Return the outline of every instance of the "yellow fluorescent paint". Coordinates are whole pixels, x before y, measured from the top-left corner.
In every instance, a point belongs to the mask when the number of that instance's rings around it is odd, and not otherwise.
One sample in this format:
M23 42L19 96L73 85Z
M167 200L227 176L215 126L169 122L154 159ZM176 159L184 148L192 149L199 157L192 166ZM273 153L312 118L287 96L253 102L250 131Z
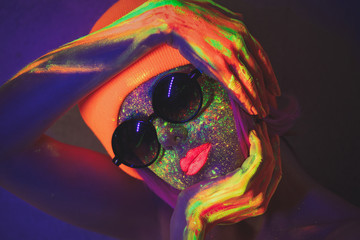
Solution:
M186 211L186 219L190 225L188 233L192 238L194 233L198 237L199 237L194 231L194 229L202 229L203 227L202 219L209 223L213 223L221 220L221 222L237 222L244 218L244 215L257 215L251 212L258 207L265 200L262 192L255 196L253 191L246 191L251 180L257 171L262 161L261 147L260 140L255 136L255 131L251 131L249 137L251 143L250 154L243 164L241 168L234 173L221 180L205 184L194 197L190 199Z
M259 206L263 202L264 198L262 193L252 198L250 198L248 204L244 204L245 203L241 202L242 204L238 204L235 208L234 206L224 211L216 211L206 219L210 222L215 222L220 219L225 219L229 216L233 218L233 214L235 214L243 211L244 212L248 213L247 214L253 210L253 208ZM234 221L235 219L237 219L235 216ZM230 220L229 218L228 221Z

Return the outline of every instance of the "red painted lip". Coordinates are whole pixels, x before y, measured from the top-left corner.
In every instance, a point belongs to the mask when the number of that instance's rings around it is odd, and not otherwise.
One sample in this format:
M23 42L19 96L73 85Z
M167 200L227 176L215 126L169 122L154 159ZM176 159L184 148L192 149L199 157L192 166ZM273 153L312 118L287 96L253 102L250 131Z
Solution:
M182 171L184 171L186 175L194 175L199 172L202 167L203 167L207 160L208 155L211 148L211 144L210 143L206 143L204 144L199 146L188 151L185 157L180 160L180 164Z

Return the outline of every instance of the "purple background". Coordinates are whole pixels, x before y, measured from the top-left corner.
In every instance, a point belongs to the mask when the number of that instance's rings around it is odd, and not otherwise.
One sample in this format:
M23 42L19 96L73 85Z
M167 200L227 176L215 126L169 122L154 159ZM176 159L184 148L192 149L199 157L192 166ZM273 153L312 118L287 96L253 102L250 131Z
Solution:
M223 4L233 10L244 14L245 22L254 36L258 38L269 55L283 91L294 95L298 98L302 108L302 115L295 128L296 136L288 137L297 152L301 164L309 174L325 186L344 198L359 206L360 160L358 152L360 146L359 111L360 107L359 80L359 28L356 24L359 20L357 2L353 1L295 0L282 0L276 1L260 0L224 1ZM46 52L87 33L96 20L116 0L58 0L54 1L36 0L18 0L2 1L0 11L0 28L1 32L0 43L0 82L3 83L24 66ZM60 221L41 212L4 190L0 188L0 239L112 239L107 237L80 229ZM53 127L48 130L48 134L68 143L103 151L101 146L81 121L76 107L62 117Z

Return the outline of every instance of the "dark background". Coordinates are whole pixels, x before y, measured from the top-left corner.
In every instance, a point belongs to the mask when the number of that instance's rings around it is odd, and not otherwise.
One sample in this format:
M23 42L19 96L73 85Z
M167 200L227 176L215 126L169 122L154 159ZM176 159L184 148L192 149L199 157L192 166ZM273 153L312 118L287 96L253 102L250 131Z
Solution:
M295 135L289 138L297 153L301 165L307 173L327 188L356 205L360 207L360 158L358 153L360 148L359 127L360 120L359 65L359 8L356 1L326 0L280 0L276 1L258 0L225 1L219 1L231 9L244 14L246 24L252 33L260 42L268 53L280 83L283 93L295 95L300 102L302 114L295 128ZM0 83L4 82L27 64L52 49L88 33L92 25L115 0L17 0L7 1L1 0L0 9ZM4 190L0 188L0 239L112 239L107 237L80 229L60 221L41 212ZM61 118L53 127L48 130L48 134L68 143L103 151L98 142L80 119L78 111L74 108Z

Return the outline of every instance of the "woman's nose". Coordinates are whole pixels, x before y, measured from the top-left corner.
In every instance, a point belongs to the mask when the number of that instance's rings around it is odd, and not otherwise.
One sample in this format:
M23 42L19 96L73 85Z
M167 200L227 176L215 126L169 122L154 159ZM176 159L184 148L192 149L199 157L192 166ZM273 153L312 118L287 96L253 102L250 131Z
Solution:
M178 145L184 142L187 138L188 134L187 129L182 125L184 124L176 124L164 122L163 122L158 125L157 129L158 139L160 143L164 148L166 150L171 150Z

